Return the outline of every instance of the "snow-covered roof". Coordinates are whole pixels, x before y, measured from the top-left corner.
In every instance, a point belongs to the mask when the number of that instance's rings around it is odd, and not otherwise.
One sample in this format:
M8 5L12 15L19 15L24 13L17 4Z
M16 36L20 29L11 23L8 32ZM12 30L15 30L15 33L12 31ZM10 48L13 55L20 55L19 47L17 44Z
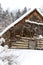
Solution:
M43 13L39 10L41 9L36 9L41 15L43 18Z
M15 21L12 23L1 32L0 35L1 36L8 30L12 27L19 22L21 21L19 20L21 20L33 11L36 10L34 9L32 9L30 10L23 15ZM43 18L43 15L40 11L39 9L36 9L38 11L41 15ZM42 24L43 24L43 23L42 22Z

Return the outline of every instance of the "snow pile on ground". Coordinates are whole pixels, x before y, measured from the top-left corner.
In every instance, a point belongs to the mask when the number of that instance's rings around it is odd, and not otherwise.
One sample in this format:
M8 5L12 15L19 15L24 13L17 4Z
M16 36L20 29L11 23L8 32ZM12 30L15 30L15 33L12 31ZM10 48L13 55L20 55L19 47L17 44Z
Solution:
M43 65L43 51L41 50L35 50L23 49L5 49L4 47L0 46L0 65ZM1 50L2 50L2 51L1 52Z
M20 50L16 50L16 54L19 54L20 55L19 60L21 60L20 63L20 65L43 65L43 50L30 50L26 49L28 50L24 49L26 50L20 49L22 50L18 49Z
M9 50L9 49L5 47L7 46L4 47L0 46L0 65L18 65L18 59L17 61L18 56L13 54L15 52L13 50Z
M39 39L43 38L43 36L41 35L39 35Z

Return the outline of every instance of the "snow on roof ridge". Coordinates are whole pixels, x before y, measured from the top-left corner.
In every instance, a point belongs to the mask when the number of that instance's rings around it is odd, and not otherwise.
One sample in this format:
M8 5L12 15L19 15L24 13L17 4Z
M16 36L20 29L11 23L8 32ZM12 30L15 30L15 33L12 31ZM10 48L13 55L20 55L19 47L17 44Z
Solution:
M35 9L32 9L30 10L23 15L15 21L12 23L1 32L0 35L1 36L8 30L12 27L19 22L21 21L19 20L21 20L30 13ZM39 9L34 8L37 10Z
M40 10L41 9L37 8L36 9L40 14L42 17L43 15Z

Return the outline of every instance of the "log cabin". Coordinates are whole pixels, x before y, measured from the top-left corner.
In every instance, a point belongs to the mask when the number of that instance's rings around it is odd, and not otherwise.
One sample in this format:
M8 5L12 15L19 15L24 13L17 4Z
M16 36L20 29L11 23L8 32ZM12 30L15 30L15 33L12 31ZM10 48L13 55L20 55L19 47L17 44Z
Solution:
M6 26L5 31L4 29L0 35L5 38L6 42L4 43L6 44L11 48L22 48L31 49L35 49L40 48L38 49L43 49L43 44L41 45L39 40L41 39L37 39L38 35L43 35L43 16L41 12L37 9L35 9L37 8L33 9L27 12L18 19L11 24L7 27ZM29 22L27 21L31 21L31 23ZM42 42L43 42L43 40L41 38ZM34 22L36 23L33 23Z

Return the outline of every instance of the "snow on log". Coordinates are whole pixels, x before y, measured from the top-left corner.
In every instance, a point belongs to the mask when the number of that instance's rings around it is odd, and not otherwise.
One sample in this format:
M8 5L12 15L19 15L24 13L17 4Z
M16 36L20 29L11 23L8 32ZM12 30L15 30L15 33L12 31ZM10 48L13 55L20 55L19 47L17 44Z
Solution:
M32 24L43 25L43 23L40 23L28 20L26 20L24 21Z

